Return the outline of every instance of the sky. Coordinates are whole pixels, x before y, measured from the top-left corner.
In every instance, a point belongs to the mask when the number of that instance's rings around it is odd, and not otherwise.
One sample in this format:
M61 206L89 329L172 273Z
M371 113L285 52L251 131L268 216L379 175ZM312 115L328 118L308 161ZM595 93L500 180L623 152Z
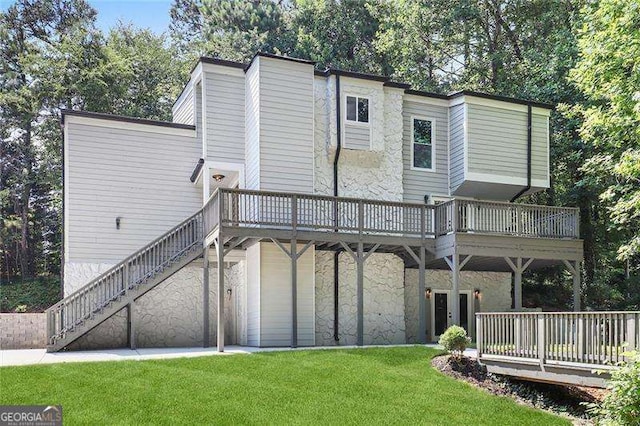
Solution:
M159 34L168 30L170 20L169 11L173 0L88 0L89 4L96 9L98 13L96 26L106 33L120 21L124 23L132 23L135 27L144 28L149 28L154 32ZM5 10L15 1L9 0L0 0L0 12Z
M172 2L171 0L139 0L135 1L117 0L89 0L89 3L98 11L97 20L97 27L101 29L106 33L120 21L127 23L133 23L135 27L144 28L149 28L153 31L159 34L168 30L170 19L169 12Z

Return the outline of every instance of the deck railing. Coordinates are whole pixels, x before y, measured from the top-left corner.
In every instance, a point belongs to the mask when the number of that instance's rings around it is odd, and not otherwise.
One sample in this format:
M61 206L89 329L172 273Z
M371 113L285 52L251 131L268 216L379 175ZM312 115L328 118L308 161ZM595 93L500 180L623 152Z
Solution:
M267 227L290 229L372 234L434 237L453 232L476 233L543 238L579 238L579 211L575 208L558 207L455 199L438 205L431 205L294 193L219 188L204 208L206 232L210 232L219 219L223 226L238 227Z
M436 235L442 235L452 232L461 232L508 235L543 238L579 238L579 210L574 208L495 202L456 199L437 205L435 209L436 225Z
M626 359L625 353L635 349L640 349L640 312L555 312L535 313L520 312L516 313L476 313L476 329L478 359L499 359L516 362L525 361L532 361L545 365L562 365L571 364L597 366L614 365Z
M56 340L63 338L66 334L98 313L109 304L161 271L190 250L201 244L203 233L203 213L201 209L198 212L105 272L62 300L46 310L47 322L48 345L54 344Z
M222 226L241 227L266 227L315 231L331 231L335 232L413 236L417 237L434 235L433 216L433 206L407 203L305 194L231 189L219 189L219 196Z

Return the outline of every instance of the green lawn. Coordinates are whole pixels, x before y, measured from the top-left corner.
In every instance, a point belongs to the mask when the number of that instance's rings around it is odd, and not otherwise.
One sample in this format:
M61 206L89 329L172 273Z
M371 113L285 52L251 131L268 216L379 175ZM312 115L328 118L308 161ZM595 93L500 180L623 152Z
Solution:
M167 424L205 423L212 424L443 424L538 425L569 424L566 420L519 405L507 398L493 396L443 375L430 367L430 360L438 351L419 347L347 350L319 350L265 353L152 361L129 361L0 368L0 404L62 404L65 424L138 424L142 423Z

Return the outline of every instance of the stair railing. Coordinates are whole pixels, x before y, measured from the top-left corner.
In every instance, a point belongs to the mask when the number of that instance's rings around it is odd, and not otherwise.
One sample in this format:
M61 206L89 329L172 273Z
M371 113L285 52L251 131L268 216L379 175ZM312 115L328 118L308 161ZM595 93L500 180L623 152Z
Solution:
M195 249L203 241L204 223L203 209L200 210L161 236L134 253L59 302L46 310L47 324L48 344L52 344L61 339L69 332L97 314L111 303L162 271L191 250Z

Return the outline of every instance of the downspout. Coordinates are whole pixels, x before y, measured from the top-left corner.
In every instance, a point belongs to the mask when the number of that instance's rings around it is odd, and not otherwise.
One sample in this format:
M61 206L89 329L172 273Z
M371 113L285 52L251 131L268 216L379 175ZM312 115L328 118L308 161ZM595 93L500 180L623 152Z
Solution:
M334 196L338 197L338 167L341 150L341 131L340 84L340 76L337 74L335 75L336 81L335 95L336 99L336 127L337 131L336 136L336 151L333 164L333 172ZM334 304L334 341L339 342L339 257L340 251L336 250L334 253ZM337 220L337 215L335 219Z
M513 202L516 200L526 192L531 189L532 168L531 164L532 160L532 107L530 103L527 106L527 185L512 198L509 202Z

